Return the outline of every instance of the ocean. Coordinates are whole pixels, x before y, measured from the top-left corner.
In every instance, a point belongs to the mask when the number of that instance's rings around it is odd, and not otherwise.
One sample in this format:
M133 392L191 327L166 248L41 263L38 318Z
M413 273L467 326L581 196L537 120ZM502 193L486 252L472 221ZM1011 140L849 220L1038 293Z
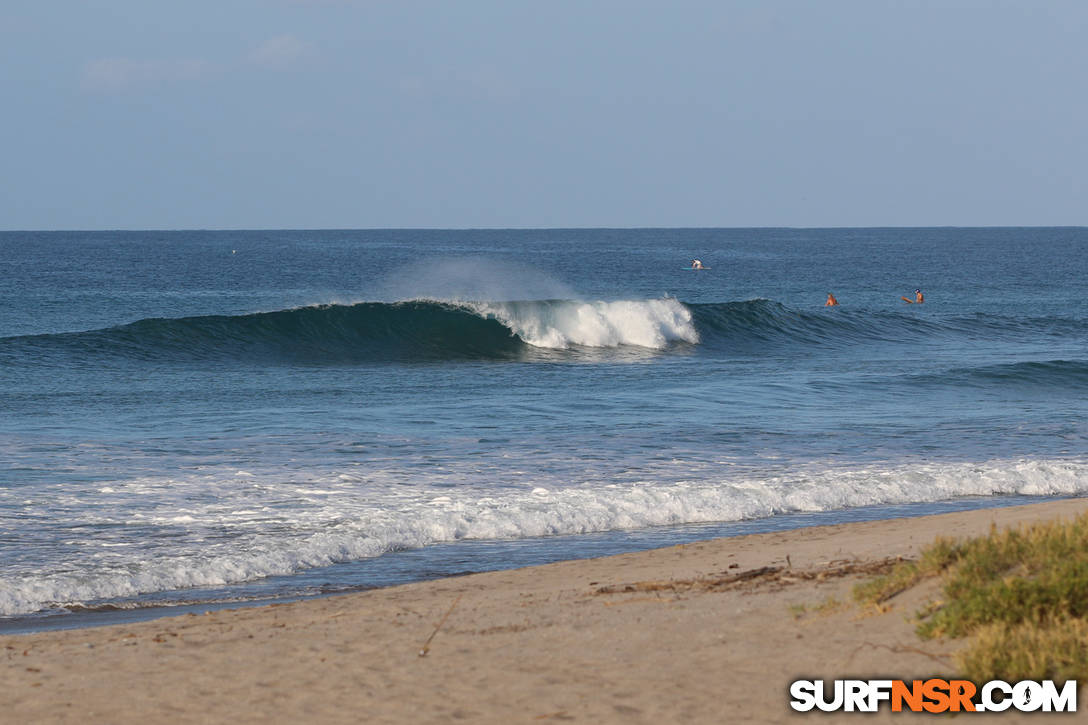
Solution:
M1088 228L703 229L0 232L0 631L28 631L339 592L461 573L613 553L725 535L1088 495ZM925 303L906 304L918 288ZM830 292L841 305L822 306ZM694 257L710 269L690 270Z

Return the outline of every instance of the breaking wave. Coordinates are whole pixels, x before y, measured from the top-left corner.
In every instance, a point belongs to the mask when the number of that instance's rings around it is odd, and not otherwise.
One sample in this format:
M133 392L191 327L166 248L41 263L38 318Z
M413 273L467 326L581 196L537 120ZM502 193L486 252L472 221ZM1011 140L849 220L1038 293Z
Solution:
M190 552L149 558L136 551L108 564L99 559L71 563L62 570L29 572L0 578L0 615L11 616L60 607L98 606L105 600L198 587L222 586L374 557L389 552L466 539L515 539L553 535L569 535L677 524L738 521L791 513L839 510L853 507L941 501L962 496L1022 495L1064 496L1088 494L1088 463L1072 460L995 460L983 462L880 465L825 469L797 469L761 479L732 478L650 485L636 484L567 488L543 487L486 495L477 490L436 490L386 505L350 487L322 492L330 498L324 508L296 512L294 520L266 529L257 510L251 525L234 518L225 529L222 506L190 511L183 521L168 516L157 524L176 535L178 526L201 533L199 546ZM174 494L183 481L168 486Z
M0 338L0 354L37 360L53 355L109 356L160 361L215 359L320 363L381 360L509 359L519 357L531 349L604 348L626 346L661 349L673 343L695 343L699 341L690 310L675 299L615 301L450 302L419 300L391 303L368 302L351 305L323 305L235 316L217 315L174 319L154 318L94 331Z
M1050 319L1014 320L982 316L942 319L890 312L796 310L771 300L686 304L672 297L653 299L606 301L551 300L500 302L453 302L430 300L319 305L260 313L148 319L99 330L0 338L0 362L36 364L52 360L118 358L161 362L211 360L312 364L378 361L524 360L544 352L628 348L658 351L694 345L735 354L759 354L771 348L858 345L876 342L912 342L940 339L989 339L1033 333L1044 337L1059 328L1065 336L1076 321ZM1057 361L1042 370L1028 365L1011 374L1084 377L1084 362ZM1001 370L980 375L1006 375Z

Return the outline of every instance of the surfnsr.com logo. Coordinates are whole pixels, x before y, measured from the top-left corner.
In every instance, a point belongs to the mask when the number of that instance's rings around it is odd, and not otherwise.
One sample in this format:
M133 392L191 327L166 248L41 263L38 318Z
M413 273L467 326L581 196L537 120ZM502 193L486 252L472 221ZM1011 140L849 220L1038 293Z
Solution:
M790 686L791 706L795 711L807 712L816 709L821 711L876 712L883 703L888 703L892 712L908 711L936 713L947 712L1001 712L1011 708L1024 712L1077 712L1077 681L1069 680L1059 689L1053 680L1033 681L1028 680L1012 683L996 680L978 686L967 680L949 680L932 678L925 680L836 680L830 682L819 680L796 680Z

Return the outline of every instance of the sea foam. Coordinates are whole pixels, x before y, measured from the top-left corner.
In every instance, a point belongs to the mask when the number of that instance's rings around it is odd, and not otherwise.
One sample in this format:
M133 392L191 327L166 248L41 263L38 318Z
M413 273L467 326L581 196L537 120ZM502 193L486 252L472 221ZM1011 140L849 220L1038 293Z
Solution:
M598 301L553 301L465 303L466 307L484 317L497 320L528 344L541 348L564 349L574 346L597 347L613 347L628 345L660 349L673 342L697 343L699 339L690 309L674 298L644 300Z
M790 513L838 510L861 506L932 502L965 496L1020 495L1076 495L1088 493L1088 462L1068 460L1003 460L978 463L917 463L839 468L811 466L786 468L779 475L710 477L705 474L669 483L632 482L611 484L604 482L566 487L555 481L500 493L479 488L418 490L409 496L397 491L365 491L332 475L316 483L322 495L292 509L292 520L270 515L267 509L232 508L227 502L186 510L184 522L176 516L141 517L141 526L158 526L178 539L178 532L190 531L189 544L151 555L131 548L114 550L112 557L88 556L55 569L36 568L0 578L0 615L20 615L51 608L195 587L221 586L378 556L384 553L465 539L511 539L585 533L691 523L726 522ZM269 496L281 497L298 483L266 486ZM175 496L184 494L184 481L169 485ZM140 489L146 492L157 488L145 482Z

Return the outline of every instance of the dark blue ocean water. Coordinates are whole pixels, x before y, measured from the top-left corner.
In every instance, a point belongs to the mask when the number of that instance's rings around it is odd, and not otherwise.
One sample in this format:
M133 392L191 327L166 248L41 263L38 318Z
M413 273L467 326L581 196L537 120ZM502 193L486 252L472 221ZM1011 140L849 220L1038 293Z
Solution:
M1088 229L844 229L233 231L0 233L0 616L43 619L91 609L304 594L561 557L591 555L708 534L998 504L1088 491ZM926 297L922 306L903 303L918 287ZM687 269L696 256L711 269ZM823 308L829 291L842 305Z

